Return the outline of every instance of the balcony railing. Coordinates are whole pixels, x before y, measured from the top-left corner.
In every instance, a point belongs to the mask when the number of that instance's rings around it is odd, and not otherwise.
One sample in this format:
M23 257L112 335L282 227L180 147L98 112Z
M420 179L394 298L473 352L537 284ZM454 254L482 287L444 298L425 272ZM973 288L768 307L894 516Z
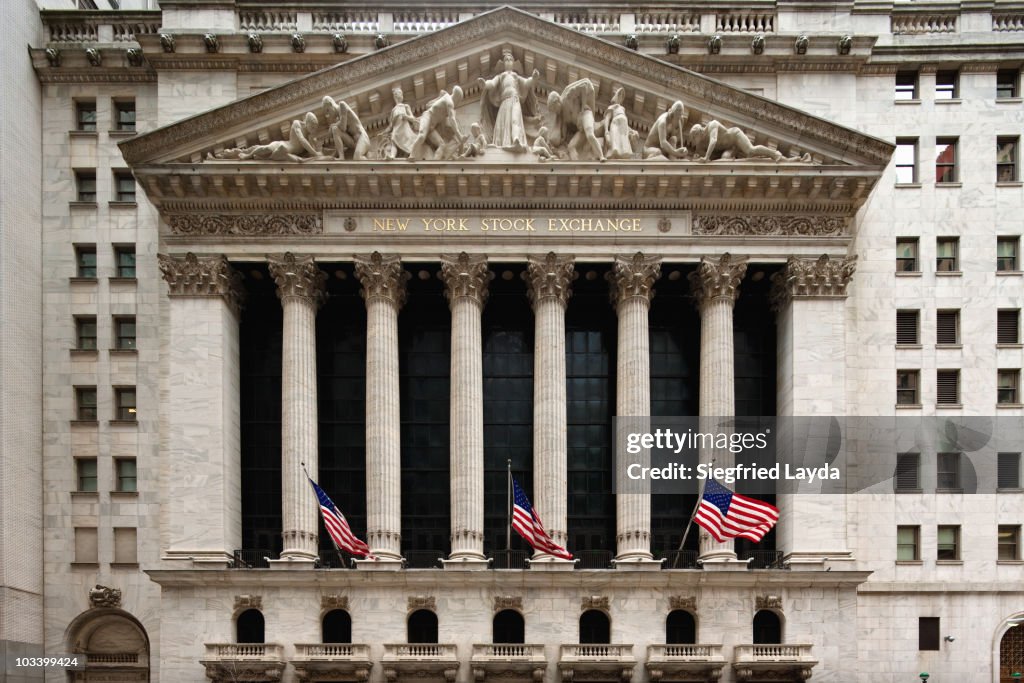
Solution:
M560 655L560 661L565 662L621 662L627 660L633 660L633 644L567 644L561 646Z
M739 644L734 647L734 662L739 663L816 663L811 654L812 644Z
M213 660L275 661L280 661L282 656L283 648L280 644L272 643L206 643L206 658Z
M605 550L582 550L574 552L574 556L577 561L576 566L577 569L608 569L612 567L611 561L613 558L613 552Z
M278 643L206 643L206 656L200 662L206 670L206 677L215 683L238 680L239 671L245 671L247 676L254 677L246 680L278 680L286 667L282 657L283 647Z
M269 550L265 549L236 549L233 554L233 558L229 568L238 569L264 569L269 568L268 559L273 559L276 554Z
M527 569L526 559L530 556L528 552L523 550L500 550L491 553L490 569Z
M385 658L392 658L398 660L410 660L435 659L456 660L457 648L454 644L428 644L385 644Z
M740 553L738 559L743 560L749 560L748 569L785 569L782 563L783 557L783 552L772 550L752 550Z
M352 567L349 556L340 554L336 551L332 550L327 550L319 553L317 560L317 567L323 569L348 569Z
M693 550L675 550L663 552L658 554L658 559L663 559L662 565L662 569L670 570L677 569L697 569L698 552Z
M648 654L647 659L649 663L660 662L690 662L725 661L722 652L722 645L718 644L657 644L648 646Z
M296 658L302 660L323 661L369 660L370 651L369 645L361 644L321 643L306 643L304 644L295 644L296 652Z
M473 661L507 661L511 660L544 662L544 644L496 644L474 644L472 657Z
M446 554L443 550L412 550L404 552L405 567L409 569L429 569L442 567L441 560Z

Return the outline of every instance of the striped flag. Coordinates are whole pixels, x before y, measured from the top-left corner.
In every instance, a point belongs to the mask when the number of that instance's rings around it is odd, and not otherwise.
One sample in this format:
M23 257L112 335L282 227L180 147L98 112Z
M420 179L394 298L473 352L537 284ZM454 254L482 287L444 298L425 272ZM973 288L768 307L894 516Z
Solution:
M526 495L516 481L512 478L513 494L513 508L511 525L526 541L533 549L567 560L573 559L572 555L564 548L554 543L545 530L541 521Z
M352 555L363 557L367 559L376 559L369 551L368 546L354 535L346 519L329 497L307 474L309 480L317 497L325 528L337 548L345 551Z
M703 493L693 520L719 542L740 536L758 543L779 519L779 510L770 504L734 493L713 479L707 479Z

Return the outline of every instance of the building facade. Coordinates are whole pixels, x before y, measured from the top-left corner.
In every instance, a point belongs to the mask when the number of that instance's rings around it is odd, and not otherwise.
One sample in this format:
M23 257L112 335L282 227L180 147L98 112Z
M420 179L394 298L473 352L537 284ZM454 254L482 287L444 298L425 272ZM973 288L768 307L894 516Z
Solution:
M1020 445L990 454L999 487L971 495L969 445L953 437L891 456L894 475L879 488L847 496L772 495L782 519L761 544L682 535L696 495L614 495L614 416L1021 418L1021 132L1024 11L1012 3L843 3L659 4L367 7L174 0L158 7L85 10L17 3L3 8L31 45L10 55L4 136L2 247L3 575L0 635L6 654L81 654L82 669L7 670L9 680L146 681L534 680L539 681L908 681L1009 681L1024 668ZM577 557L576 563L533 552L507 529L508 472L525 488L553 537ZM376 559L354 561L335 552L323 530L307 473L331 495Z

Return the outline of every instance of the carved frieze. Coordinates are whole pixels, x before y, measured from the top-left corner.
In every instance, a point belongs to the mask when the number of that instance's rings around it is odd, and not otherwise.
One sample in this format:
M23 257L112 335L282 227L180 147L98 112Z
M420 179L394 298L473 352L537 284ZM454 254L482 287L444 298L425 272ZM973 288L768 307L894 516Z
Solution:
M593 596L586 596L581 599L581 610L588 610L593 609L606 611L610 609L610 601L608 597L604 596L591 595Z
M742 235L771 236L840 236L845 233L846 220L838 216L804 215L699 215L693 219L693 233L697 235L719 235L723 236Z
M183 257L158 254L158 265L163 277L169 284L168 295L172 297L223 297L230 306L237 311L244 301L245 293L241 276L233 269L228 261L223 255L204 257L199 257L190 251Z
M97 584L95 587L89 590L89 598L90 606L94 608L121 608L122 594L120 589L112 588Z
M737 258L726 252L717 260L704 256L698 265L697 270L689 275L692 290L698 304L702 306L717 299L725 299L730 302L734 302L739 292L739 285L742 280L747 268L747 260L743 258Z
M559 256L550 251L545 257L529 256L526 270L521 274L528 287L527 293L534 308L540 300L547 298L554 298L564 307L571 295L571 283L578 275L574 269L574 258L566 256Z
M338 609L349 610L349 600L347 596L338 594L321 595L321 608L325 610Z
M263 606L262 601L262 596L249 594L244 594L234 596L234 610L236 611L252 609L262 610Z
M382 298L399 308L405 303L407 291L406 283L410 276L402 267L400 257L393 255L382 256L378 251L366 256L357 255L354 260L356 276L362 285L361 292L362 297L368 302L374 298Z
M499 611L508 609L523 610L523 600L521 596L494 596L494 611Z
M469 298L481 306L486 302L488 291L488 286L493 274L488 270L486 257L482 255L471 255L463 252L456 256L450 255L442 256L440 276L445 285L445 294L450 306L454 304L456 299L463 297Z
M755 597L755 608L759 610L762 609L782 609L782 600L781 596L775 595L759 595Z
M696 610L697 606L697 600L696 596L673 595L669 597L670 609L675 610L681 609L684 610Z
M268 264L271 275L277 285L278 297L283 301L288 298L298 298L310 301L316 307L322 304L326 297L325 287L327 276L316 264L312 256L297 256L289 252L278 256L268 256Z
M281 214L252 212L245 214L172 214L167 218L171 234L186 236L274 236L319 234L323 232L322 215L318 213L293 213Z
M660 267L661 261L660 257L650 257L638 252L630 257L616 256L612 269L605 275L610 284L610 295L612 304L616 306L630 298L639 297L650 301L654 294L653 285L660 276L661 271Z
M856 268L856 256L839 259L831 259L827 254L815 259L805 259L791 256L783 270L772 276L771 302L776 311L793 298L804 297L825 297L842 298L846 296L848 287Z
M433 596L417 595L417 596L408 596L408 608L409 612L422 609L436 610L436 598Z

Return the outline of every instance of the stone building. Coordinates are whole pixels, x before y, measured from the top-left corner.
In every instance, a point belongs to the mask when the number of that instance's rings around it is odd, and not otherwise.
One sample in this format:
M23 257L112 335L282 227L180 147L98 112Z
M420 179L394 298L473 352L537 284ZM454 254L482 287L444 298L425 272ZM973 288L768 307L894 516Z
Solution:
M1020 444L991 455L999 488L967 495L965 454L944 445L898 456L890 488L846 496L773 495L782 519L761 544L681 537L696 495L613 495L613 416L1021 417L1022 189L1020 166L1024 9L1011 2L837 2L488 4L264 2L185 0L84 9L17 0L1 3L6 26L0 246L0 651L11 656L76 653L79 670L7 668L7 680L142 681L801 681L912 681L1002 683L1024 668ZM506 531L508 468L576 563L530 552ZM351 562L331 549L305 471L330 494L377 559Z

